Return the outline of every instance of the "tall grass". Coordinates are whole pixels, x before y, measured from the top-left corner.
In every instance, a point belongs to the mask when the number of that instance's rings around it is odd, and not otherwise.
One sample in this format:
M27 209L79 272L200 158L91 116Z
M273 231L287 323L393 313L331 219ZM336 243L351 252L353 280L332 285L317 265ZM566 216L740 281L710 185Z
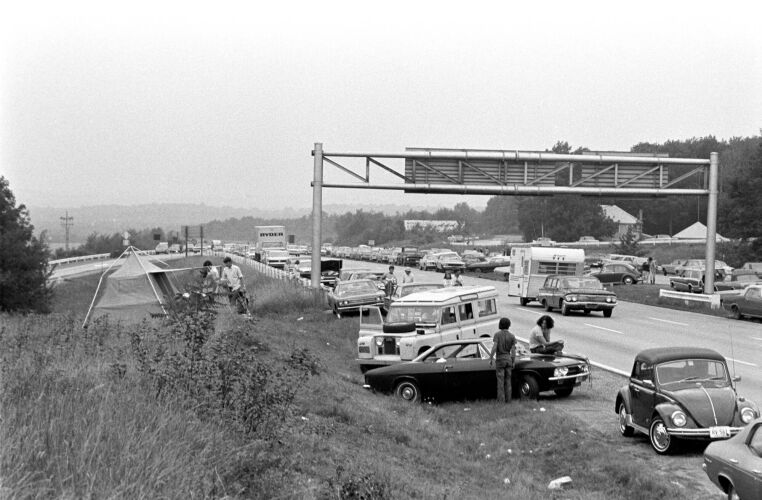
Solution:
M368 498L692 498L694 491L673 486L662 474L651 473L645 460L621 456L616 434L602 435L550 406L542 413L535 402L504 406L493 401L413 405L365 391L354 359L358 317L334 319L312 295L285 283L256 278L254 320L223 311L179 316L173 321L126 325L99 320L83 331L79 313L38 316L3 316L0 331L0 419L0 498ZM545 489L549 480L567 474L574 477L574 488L554 495Z

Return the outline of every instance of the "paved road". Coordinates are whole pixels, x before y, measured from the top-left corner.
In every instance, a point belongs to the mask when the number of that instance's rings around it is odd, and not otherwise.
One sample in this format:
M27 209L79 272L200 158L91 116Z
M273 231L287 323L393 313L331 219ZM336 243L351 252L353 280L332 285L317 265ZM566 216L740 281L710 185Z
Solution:
M57 280L90 274L101 273L109 268L113 263L115 268L121 265L123 261L119 259L107 259L103 260L75 263L56 266L50 280ZM149 260L158 260L167 261L185 257L185 254L166 254L157 256L148 255Z
M635 354L644 348L683 345L704 347L716 350L727 358L731 371L743 378L737 385L739 394L762 405L762 326L759 322L747 320L743 321L628 302L619 302L611 318L603 318L600 313L592 313L586 316L580 313L563 316L558 311L550 313L557 324L553 334L554 338L564 338L568 351L586 355L594 362L624 373L630 374ZM512 322L512 330L518 337L526 339L539 316L547 313L534 301L523 307L519 305L517 297L507 297L508 283L504 281L494 281L464 275L464 285L494 285L500 294L498 305L502 314L508 316ZM441 282L443 274L427 271L413 270L417 281ZM345 261L345 268L358 268L385 269L388 265L353 261ZM665 277L659 276L659 281L669 282ZM395 273L401 276L403 270L398 268Z

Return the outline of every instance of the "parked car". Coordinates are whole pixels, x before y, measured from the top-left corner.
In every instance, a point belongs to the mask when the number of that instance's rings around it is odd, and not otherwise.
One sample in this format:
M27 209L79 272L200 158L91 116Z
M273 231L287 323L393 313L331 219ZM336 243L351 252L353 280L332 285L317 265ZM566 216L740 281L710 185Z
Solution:
M490 364L491 338L482 338L444 342L433 346L411 361L369 370L365 374L365 388L377 392L396 395L406 401L417 402L425 398L444 399L496 399L495 367ZM535 354L523 354L517 357L512 378L514 395L522 398L537 399L542 392L553 391L560 397L568 397L579 384L588 378L590 371L589 364L584 358L566 355L559 356Z
M594 277L583 277L556 275L551 275L546 277L545 281L538 291L538 300L546 310L550 311L554 308L560 309L563 315L568 315L572 311L582 311L585 315L593 311L601 311L606 318L611 317L617 298L615 293L605 289L599 280Z
M493 273L503 277L505 281L509 281L510 277L510 273L511 269L510 265L506 265L504 266L499 266L493 269Z
M179 244L173 244L171 245L170 245L168 250L170 254L171 253L181 253L183 250L182 246Z
M609 254L604 260L604 262L618 263L622 262L627 263L631 265L638 270L642 269L642 265L647 262L647 258L633 255L613 254Z
M592 236L581 236L578 241L580 243L599 243L599 240Z
M466 270L478 273L489 271L494 271L495 268L503 266L510 266L510 256L505 256L501 255L499 256L492 256L470 263L466 263Z
M687 259L677 259L672 261L672 262L668 264L664 264L660 266L657 266L657 268L660 267L661 272L666 276L670 274L677 274L677 269L683 266Z
M533 240L530 244L533 246L555 246L556 242L549 238L545 237L540 237Z
M647 348L636 355L628 385L621 388L617 394L614 408L618 415L618 429L623 436L632 436L636 430L649 436L651 447L659 454L669 454L678 448L680 439L707 440L727 439L739 433L744 426L760 415L756 404L739 396L736 392L735 382L741 378L731 378L725 358L714 350L692 347Z
M692 268L687 268L682 270L678 276L670 278L670 287L677 291L682 291L692 293L703 293L704 288L705 270ZM717 271L715 275L715 282L722 281L723 277L721 272ZM717 290L716 285L714 290Z
M676 267L676 274L678 274L684 269L691 268L706 269L706 259L686 259L681 265ZM715 260L715 270L722 272L723 276L730 274L734 268L728 265L724 262L720 260Z
M396 264L405 267L418 267L419 262L422 256L422 253L418 251L418 249L414 247L403 247L401 251L396 258Z
M728 499L747 499L758 500L762 499L762 419L758 419L747 425L741 432L727 440L710 443L704 452L702 467L711 481L721 489Z
M444 252L446 253L437 254L437 259L435 263L436 271L440 272L460 270L465 271L465 263L456 252Z
M736 296L725 297L723 301L723 306L732 313L735 318L740 320L746 317L751 317L762 318L762 285L749 285L743 293Z
M384 290L385 284L381 281L381 277L385 274L385 271L365 269L348 269L342 271L339 276L339 280L344 281L349 281L361 279L372 279L376 284L377 288Z
M384 309L388 310L392 302L411 294L437 288L444 288L444 283L424 283L414 282L412 283L401 283L396 286L391 296L389 297L384 296Z
M329 306L337 317L341 317L341 314L350 311L357 311L362 306L383 306L385 293L378 289L374 281L369 279L360 279L349 281L340 281L336 284L335 288L328 293L328 302Z
M762 262L747 262L742 265L741 269L748 270L756 271L757 272L762 273Z
M727 276L721 281L715 281L715 290L720 291L736 291L741 290L752 284L762 284L762 279L757 272L741 269L735 269L731 274Z
M595 277L602 283L619 283L627 285L637 283L642 280L641 274L634 266L623 261L620 263L604 262L600 268L592 268L587 275Z
M436 269L437 253L431 252L426 252L421 258L418 263L418 268L421 270L425 270Z
M168 242L159 242L155 248L155 252L156 254L163 253L168 254L169 252L169 246Z

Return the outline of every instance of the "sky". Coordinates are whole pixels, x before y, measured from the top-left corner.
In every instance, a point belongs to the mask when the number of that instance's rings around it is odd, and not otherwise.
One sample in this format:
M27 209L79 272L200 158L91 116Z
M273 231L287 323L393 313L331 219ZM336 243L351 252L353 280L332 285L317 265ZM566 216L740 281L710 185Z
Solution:
M402 152L407 147L546 150L559 141L600 151L627 151L635 144L713 135L719 139L759 135L762 124L762 40L759 2L520 2L343 2L199 2L72 2L31 1L5 7L0 22L0 174L7 178L19 204L65 208L105 204L188 203L269 209L312 207L313 146L321 142L325 151ZM452 195L407 195L401 192L326 188L323 204L401 204L419 206L486 205L487 197ZM350 176L326 164L324 182L355 182ZM391 183L391 176L373 169L373 183ZM364 163L348 161L344 165L364 174Z

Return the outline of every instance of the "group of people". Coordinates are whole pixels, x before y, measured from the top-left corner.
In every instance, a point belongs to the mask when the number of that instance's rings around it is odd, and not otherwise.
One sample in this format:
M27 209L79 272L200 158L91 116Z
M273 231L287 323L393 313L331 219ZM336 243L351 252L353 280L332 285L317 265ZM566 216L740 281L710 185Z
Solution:
M201 291L207 294L218 294L223 293L227 294L230 305L236 307L238 313L243 314L249 312L242 304L246 299L246 290L244 282L244 277L239 266L232 263L232 257L226 256L223 260L223 266L221 274L210 260L206 260L203 264L201 271L202 280Z
M641 273L643 277L643 283L655 284L655 280L657 269L656 261L650 255L647 260L642 263L641 268Z
M496 370L497 392L498 402L510 402L512 398L512 372L515 362L517 343L515 335L509 330L511 323L510 318L504 317L499 320L498 329L493 338L493 345L490 355L490 365L494 365ZM529 342L530 352L544 354L560 354L564 347L563 340L551 341L550 333L554 325L553 319L547 315L543 315L537 321L530 334Z
M397 276L394 273L395 269L395 265L390 265L387 272L382 275L381 280L384 284L384 288L387 296L391 297L398 282ZM446 270L443 279L444 287L463 286L463 284L460 270L456 270L453 275L452 271ZM416 281L413 274L411 268L407 267L404 271L401 282L403 283L412 283Z

